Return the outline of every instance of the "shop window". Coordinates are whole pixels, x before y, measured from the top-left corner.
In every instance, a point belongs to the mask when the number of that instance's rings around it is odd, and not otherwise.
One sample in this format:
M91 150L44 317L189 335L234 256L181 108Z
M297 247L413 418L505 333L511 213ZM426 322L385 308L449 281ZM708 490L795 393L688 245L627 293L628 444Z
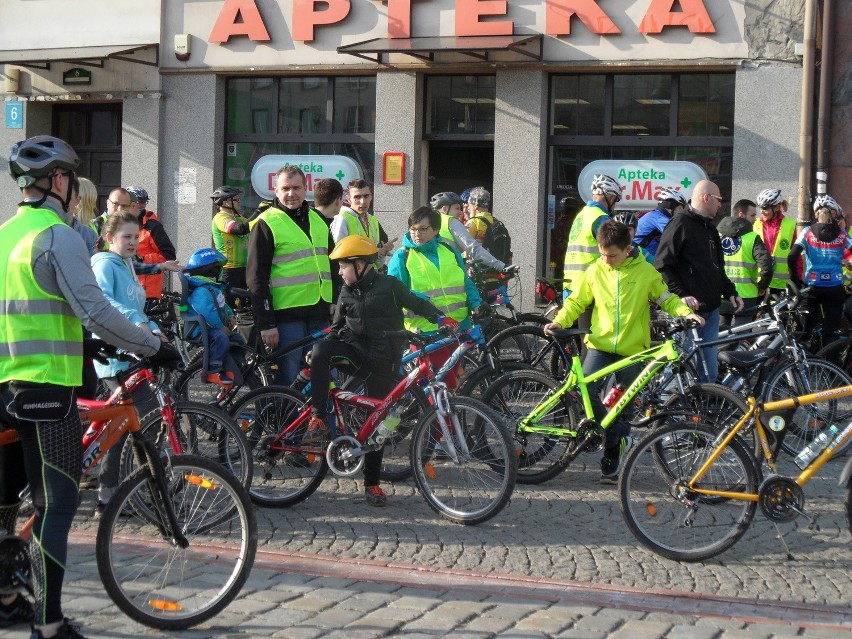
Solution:
M376 80L374 76L364 76L360 77L335 77L334 96L334 115L333 132L338 133L375 133Z
M668 135L670 118L672 92L671 87L671 75L615 75L613 85L613 104L612 135Z
M558 76L553 79L552 120L552 133L566 135L600 135L604 134L605 75L576 75L574 76Z
M269 78L239 78L229 80L227 94L227 130L232 133L269 133L269 124L271 120L273 97L273 80Z
M732 74L696 74L681 76L679 90L678 135L685 136L695 135L732 137L734 127L734 100L735 80Z
M462 75L458 76L430 76L426 78L426 104L425 133L432 136L477 135L493 135L496 103L496 76Z

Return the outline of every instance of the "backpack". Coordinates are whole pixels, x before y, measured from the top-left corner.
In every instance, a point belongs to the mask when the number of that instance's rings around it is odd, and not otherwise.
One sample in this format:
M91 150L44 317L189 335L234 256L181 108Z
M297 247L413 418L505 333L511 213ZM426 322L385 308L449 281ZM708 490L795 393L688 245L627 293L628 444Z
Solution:
M501 221L495 218L491 221L484 217L479 216L475 218L486 224L487 229L482 242L483 247L493 256L497 259L506 264L510 264L512 259L511 242L511 238L507 229Z

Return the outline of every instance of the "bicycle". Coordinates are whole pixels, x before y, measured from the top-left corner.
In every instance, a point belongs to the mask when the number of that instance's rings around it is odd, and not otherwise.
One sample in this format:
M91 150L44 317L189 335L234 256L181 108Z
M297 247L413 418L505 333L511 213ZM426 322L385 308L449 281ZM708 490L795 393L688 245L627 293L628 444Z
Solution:
M726 402L726 396L715 393L715 385L690 385L691 380L684 376L681 356L672 336L696 325L690 320L668 319L666 331L668 338L662 344L623 359L589 375L584 375L579 354L571 344L577 337L588 333L583 329L565 329L553 331L554 337L571 356L571 365L567 376L562 383L536 370L519 370L506 373L495 381L483 396L483 402L504 416L511 430L518 453L518 483L541 483L558 475L584 451L593 452L603 449L605 431L634 403L642 390L667 366L672 365L674 390L662 405L633 425L648 426L666 420L677 414L690 413L698 409L713 414L723 423L739 415L739 406ZM644 367L599 422L594 418L589 385L613 375L619 370L644 363Z
M109 597L127 616L149 627L165 630L185 629L213 618L238 595L251 571L257 547L257 523L247 491L228 470L206 458L193 455L163 456L160 448L142 435L139 419L125 383L127 377L152 365L144 359L118 375L121 395L116 403L98 406L79 399L78 406L82 417L98 427L83 434L84 453L82 475L86 475L102 456L127 432L140 468L120 485L101 517L96 540L96 556L99 574ZM6 538L0 548L0 581L32 593L29 578L28 540L35 514L20 528L19 537ZM224 568L216 575L219 582L213 589L206 570L211 560L211 548L216 548L216 561ZM0 438L0 444L9 444L18 438L15 430L6 430Z
M248 393L233 409L232 413L247 424L255 445L255 476L250 492L252 499L261 505L286 507L303 501L316 491L329 469L340 477L352 477L362 469L365 454L380 447L384 442L371 443L371 436L394 406L401 407L401 429L408 429L407 421L413 419L409 460L417 487L432 510L454 522L470 525L484 522L499 513L507 504L515 485L516 463L512 446L501 419L490 409L473 399L453 396L437 377L429 358L421 357L416 367L402 379L386 398L373 398L335 388L331 388L329 396L333 419L329 419L331 442L303 444L311 411L310 400L290 388L272 386ZM388 337L404 337L423 348L443 336L423 337L407 331L388 332ZM443 367L448 369L456 362L449 362Z
M832 389L770 402L763 402L752 396L747 399L747 410L740 418L720 431L700 415L689 421L671 424L650 432L625 458L619 482L619 495L622 513L629 529L644 546L666 558L684 561L699 561L713 557L727 550L746 533L758 507L775 526L802 516L814 520L805 510L803 486L823 468L852 438L852 421L825 439L825 448L809 464L805 459L796 465L803 470L794 478L779 474L775 460L790 424L790 417L797 406L837 400L852 395L852 384ZM764 478L758 461L748 448L741 443L738 434L750 423L757 431L770 474ZM851 459L841 473L841 484L847 485L846 508L847 522L852 533L852 463ZM788 557L793 557L778 529L779 537Z

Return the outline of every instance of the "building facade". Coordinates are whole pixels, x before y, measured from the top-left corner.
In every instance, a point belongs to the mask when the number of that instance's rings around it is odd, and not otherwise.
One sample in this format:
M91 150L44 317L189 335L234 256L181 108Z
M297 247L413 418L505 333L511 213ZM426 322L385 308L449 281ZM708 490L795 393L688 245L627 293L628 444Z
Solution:
M26 0L4 0L0 20L12 36L0 45L7 127L0 128L0 154L16 140L47 132L67 139L81 152L83 170L105 194L115 185L142 184L183 257L210 243L211 192L222 183L245 188L249 207L270 196L269 177L283 162L302 164L311 182L322 177L364 177L375 185L374 211L392 237L404 233L408 214L436 192L483 185L492 192L493 212L509 226L525 292L531 292L534 275L558 276L562 209L581 205L587 185L577 183L584 168L593 161L609 161L625 188L624 208L643 208L668 177L656 167L672 161L692 163L720 185L727 205L772 186L782 188L796 211L803 74L801 51L805 3L800 0L628 0L617 4L592 0L532 0L524 4L499 0L327 0L143 0L106 6L97 0L39 2L36 16ZM837 37L828 190L851 209L848 145L842 118L852 102L847 76L848 44ZM11 180L0 181L2 220L11 215L17 193ZM837 34L851 22L849 3L836 3ZM28 35L33 24L39 24L39 37ZM632 171L630 163L639 160L644 170ZM46 36L42 12L51 18Z

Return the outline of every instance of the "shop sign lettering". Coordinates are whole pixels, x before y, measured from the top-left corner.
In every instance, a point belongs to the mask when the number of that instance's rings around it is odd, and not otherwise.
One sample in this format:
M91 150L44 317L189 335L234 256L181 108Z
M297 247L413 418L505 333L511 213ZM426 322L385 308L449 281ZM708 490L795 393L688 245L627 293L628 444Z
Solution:
M685 27L694 34L715 34L715 26L707 11L704 0L648 0L648 7L636 31L645 34L660 34L666 28ZM546 16L545 34L555 36L567 36L571 34L572 18L576 17L589 32L601 35L611 35L621 33L608 13L600 5L600 0L544 0ZM508 14L508 0L455 0L455 36L510 35L516 30L513 20L500 20ZM271 41L266 23L257 6L257 0L225 0L208 39L215 43L227 43L231 37L243 36L258 43ZM350 0L292 0L292 37L294 41L309 42L315 40L316 28L341 23L349 16L351 8ZM412 0L387 0L387 38L412 38L411 22Z
M345 185L351 180L361 178L362 173L358 165L349 157L334 155L268 155L260 158L254 165L251 172L251 181L254 191L263 199L271 199L274 195L275 177L278 170L284 166L298 166L306 174L307 190L307 199L313 199L314 184L320 179L333 178Z
M617 179L622 188L622 200L616 204L615 208L621 210L649 210L656 207L658 195L661 189L666 188L677 190L688 200L697 181L708 179L705 171L699 166L691 162L681 161L653 161L601 160L590 163L582 170L578 178L578 190L584 201L591 198L591 184L595 175L605 174Z

